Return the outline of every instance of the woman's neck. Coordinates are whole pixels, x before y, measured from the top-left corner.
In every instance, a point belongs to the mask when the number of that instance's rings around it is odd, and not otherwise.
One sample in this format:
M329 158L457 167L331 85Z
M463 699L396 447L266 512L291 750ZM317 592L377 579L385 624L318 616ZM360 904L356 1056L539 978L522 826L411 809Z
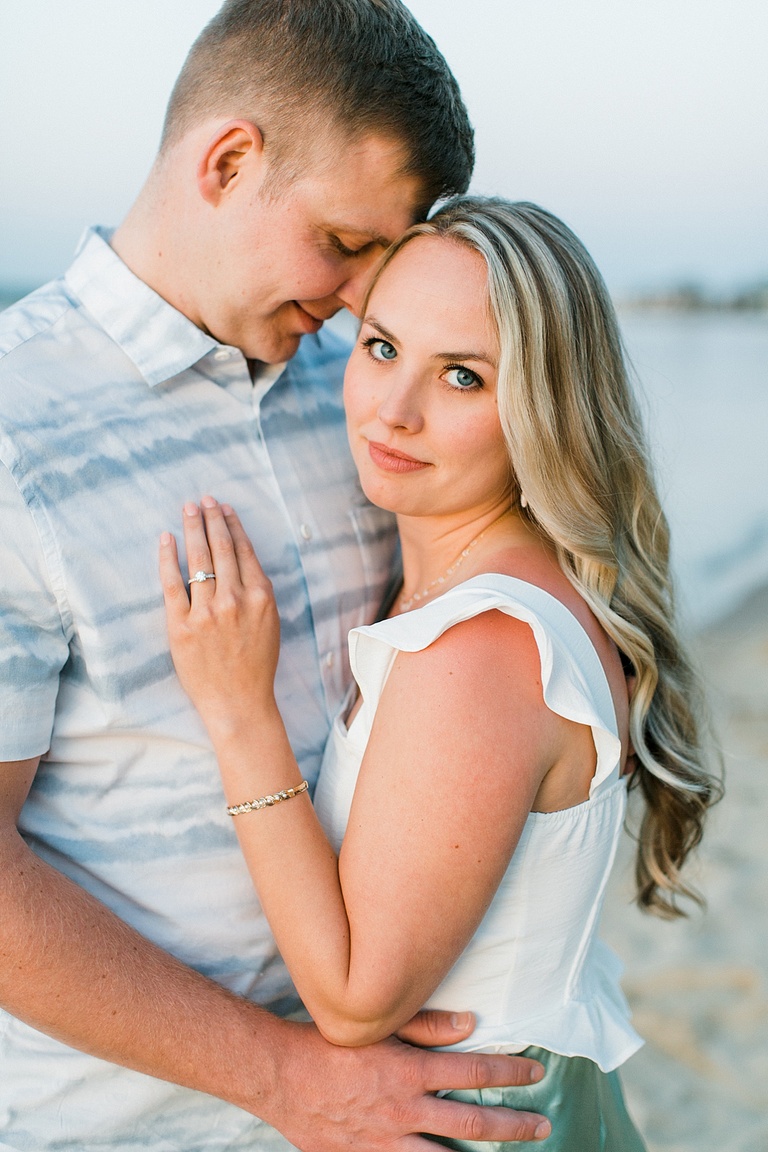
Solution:
M396 603L396 612L405 612L434 597L482 570L484 557L526 530L522 524L517 510L504 502L478 513L436 517L397 516L400 533L404 576L402 591Z

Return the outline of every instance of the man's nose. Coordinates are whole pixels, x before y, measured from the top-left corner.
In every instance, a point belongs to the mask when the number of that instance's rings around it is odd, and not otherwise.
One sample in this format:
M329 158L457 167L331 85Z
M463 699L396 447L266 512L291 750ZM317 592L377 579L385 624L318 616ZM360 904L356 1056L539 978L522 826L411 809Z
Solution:
M377 266L383 253L381 249L375 248L367 258L361 255L356 260L350 275L340 286L335 293L338 300L358 318L362 315L363 302Z

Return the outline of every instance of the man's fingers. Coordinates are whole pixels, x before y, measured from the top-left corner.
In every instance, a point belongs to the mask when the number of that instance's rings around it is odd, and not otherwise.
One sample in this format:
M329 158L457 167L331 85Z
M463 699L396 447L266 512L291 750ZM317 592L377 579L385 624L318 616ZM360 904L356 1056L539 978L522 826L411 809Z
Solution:
M545 1140L551 1132L551 1125L545 1117L539 1114L511 1109L499 1106L483 1107L450 1100L435 1098L429 1107L423 1132L436 1136L471 1141L511 1142Z
M432 1090L468 1090L498 1087L521 1087L522 1103L529 1103L525 1091L543 1079L546 1070L540 1063L521 1056L472 1053L424 1053L425 1086ZM542 1114L499 1106L482 1107L454 1100L434 1099L430 1105L427 1125L421 1130L432 1135L482 1141L530 1141L546 1139L552 1129L548 1121Z
M483 1053L448 1053L424 1052L423 1083L427 1091L474 1089L492 1087L519 1086L523 1087L543 1080L545 1069L539 1062L520 1056Z
M173 536L167 532L162 534L160 543L159 560L160 575L164 599L169 622L174 623L187 616L189 609L189 600L186 586L179 567L176 542Z

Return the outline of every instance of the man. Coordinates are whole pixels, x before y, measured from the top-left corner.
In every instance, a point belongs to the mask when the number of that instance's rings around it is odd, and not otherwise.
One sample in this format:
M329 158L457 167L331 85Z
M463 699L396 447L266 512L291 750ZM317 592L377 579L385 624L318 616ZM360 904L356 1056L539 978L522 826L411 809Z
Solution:
M345 445L339 391L345 349L318 330L340 306L358 307L371 267L385 246L440 195L466 188L472 163L471 133L455 82L435 47L398 0L230 0L195 43L171 98L159 156L138 201L113 237L92 230L67 274L6 313L0 327L0 505L3 525L0 621L0 862L3 877L0 917L0 1148L207 1150L286 1146L267 1121L304 1149L416 1147L415 1131L489 1139L531 1139L541 1118L440 1101L427 1093L444 1088L527 1082L541 1071L528 1060L424 1053L393 1040L361 1051L327 1045L312 1026L280 1018L296 1007L289 980L258 907L230 825L208 740L172 673L154 557L160 531L177 525L183 501L211 492L237 506L277 590L284 631L277 692L305 776L314 782L328 726L347 689L347 629L374 616L393 560L391 524L360 495ZM415 1020L404 1035L419 1044L451 1043L468 1032L467 1020Z

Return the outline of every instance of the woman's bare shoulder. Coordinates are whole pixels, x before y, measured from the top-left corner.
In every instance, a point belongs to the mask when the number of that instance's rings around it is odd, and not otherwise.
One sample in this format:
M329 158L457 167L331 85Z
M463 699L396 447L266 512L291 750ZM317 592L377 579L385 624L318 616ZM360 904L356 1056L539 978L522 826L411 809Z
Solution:
M499 610L490 609L454 624L426 647L415 652L398 652L385 693L394 689L405 707L409 699L418 698L417 714L438 704L443 711L449 701L456 717L466 717L467 710L482 709L482 702L502 698L508 701L507 713L518 716L529 710L545 710L543 695L540 655L532 630L526 622ZM505 686L515 691L504 692Z
M613 697L620 733L624 733L628 723L628 694L626 678L617 647L605 631L587 603L563 572L553 552L545 548L510 547L498 551L491 559L493 570L526 582L547 592L567 608L586 632L603 666Z

